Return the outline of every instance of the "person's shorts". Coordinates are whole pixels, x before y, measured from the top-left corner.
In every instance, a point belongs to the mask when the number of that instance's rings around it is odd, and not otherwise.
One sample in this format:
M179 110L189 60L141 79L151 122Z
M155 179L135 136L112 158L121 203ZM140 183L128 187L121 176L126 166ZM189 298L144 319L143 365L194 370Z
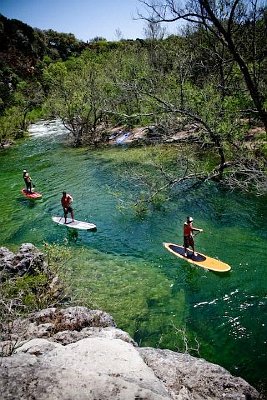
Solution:
M66 208L64 208L64 212L65 214L70 213L73 211L72 207L70 206Z
M189 246L193 246L194 245L194 241L192 236L184 236L184 245L187 249Z

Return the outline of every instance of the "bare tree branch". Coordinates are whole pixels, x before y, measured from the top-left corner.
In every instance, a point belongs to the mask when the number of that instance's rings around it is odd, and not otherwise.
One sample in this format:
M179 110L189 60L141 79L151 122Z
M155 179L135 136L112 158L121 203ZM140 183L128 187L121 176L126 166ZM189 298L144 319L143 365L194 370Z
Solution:
M226 14L224 18L228 23L228 29L225 29L223 21L216 13L216 9L217 5L216 1L212 3L208 0L194 0L186 4L185 9L178 7L178 2L174 0L156 1L152 0L148 1L144 0L138 0L150 11L150 16L145 16L139 13L139 18L152 22L154 21L158 23L163 22L175 22L180 20L184 20L191 23L202 25L207 29L222 43L226 45L233 58L239 67L242 74L248 90L257 110L259 116L264 125L267 134L267 113L264 106L264 95L262 94L258 85L253 79L249 67L243 58L241 53L236 43L232 30L237 12L237 8L242 6L243 0L234 0L229 2L221 3L225 8ZM238 23L236 19L236 24Z

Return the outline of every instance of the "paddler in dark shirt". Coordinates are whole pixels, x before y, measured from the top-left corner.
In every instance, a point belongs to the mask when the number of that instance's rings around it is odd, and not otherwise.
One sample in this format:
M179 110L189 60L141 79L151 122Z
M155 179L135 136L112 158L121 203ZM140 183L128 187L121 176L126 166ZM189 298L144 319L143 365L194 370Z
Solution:
M23 177L26 187L26 189L28 193L32 193L32 180L28 172L26 171L28 170L23 170Z

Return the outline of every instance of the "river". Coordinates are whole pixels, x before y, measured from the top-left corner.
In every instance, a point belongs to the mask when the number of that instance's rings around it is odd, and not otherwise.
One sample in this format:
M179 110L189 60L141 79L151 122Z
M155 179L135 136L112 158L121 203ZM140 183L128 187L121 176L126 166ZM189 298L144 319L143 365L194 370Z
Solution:
M164 209L156 210L143 219L137 218L131 209L118 207L118 198L127 205L127 198L136 189L121 172L124 159L131 158L134 166L134 155L137 150L119 146L101 150L75 149L68 145L65 131L56 120L49 123L41 122L30 127L30 136L0 153L1 217L0 245L16 250L22 242L31 242L42 249L43 243L56 243L71 249L72 256L66 265L66 272L71 274L70 284L75 298L83 300L85 305L103 309L112 314L118 326L127 331L142 346L151 346L189 352L221 365L237 376L241 376L260 390L267 390L267 284L266 273L267 212L266 198L227 192L215 186L208 186L194 194L168 201ZM161 246L164 241L177 243L182 241L182 224L188 214L194 215L196 225L205 231L196 237L197 250L232 265L231 271L223 274L214 273L191 265L175 257ZM62 215L60 204L61 192L65 189L74 196L75 219L96 223L97 232L79 232L77 237L71 236L68 228L54 224L50 218L54 215ZM19 193L23 185L22 172L24 168L29 170L37 190L43 193L43 199L34 203L27 200ZM138 149L139 155L144 150Z

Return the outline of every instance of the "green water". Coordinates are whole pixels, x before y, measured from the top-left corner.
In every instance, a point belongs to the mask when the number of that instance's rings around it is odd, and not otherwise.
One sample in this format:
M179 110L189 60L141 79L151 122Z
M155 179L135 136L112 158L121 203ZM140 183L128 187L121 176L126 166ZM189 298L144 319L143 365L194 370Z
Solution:
M45 243L56 243L71 249L72 257L66 265L66 276L70 277L74 298L81 299L91 307L104 309L113 315L119 327L129 332L140 345L174 349L182 351L186 350L225 367L235 375L241 376L259 389L267 387L267 302L266 267L267 211L266 198L259 198L226 192L213 186L208 186L197 192L180 196L168 202L164 209L152 212L143 220L136 218L131 208L121 211L117 204L126 204L128 198L139 188L121 174L124 159L132 159L131 169L134 173L134 165L145 163L147 149L138 150L121 147L95 151L84 149L73 149L68 146L61 128L57 123L47 125L39 123L31 128L33 136L0 153L0 197L1 221L0 244L15 250L21 243L31 242L40 247ZM196 240L199 251L227 262L233 267L227 274L218 274L195 267L175 257L163 248L162 242L182 242L181 226L187 214L192 214L195 218L196 225L204 229L204 233L198 236ZM80 220L90 221L97 225L97 232L78 232L78 238L72 237L68 228L56 225L51 220L52 215L62 215L60 204L61 193L64 188L74 196L75 217ZM23 186L22 171L25 167L29 170L37 190L43 193L43 200L33 203L22 197L20 190Z

